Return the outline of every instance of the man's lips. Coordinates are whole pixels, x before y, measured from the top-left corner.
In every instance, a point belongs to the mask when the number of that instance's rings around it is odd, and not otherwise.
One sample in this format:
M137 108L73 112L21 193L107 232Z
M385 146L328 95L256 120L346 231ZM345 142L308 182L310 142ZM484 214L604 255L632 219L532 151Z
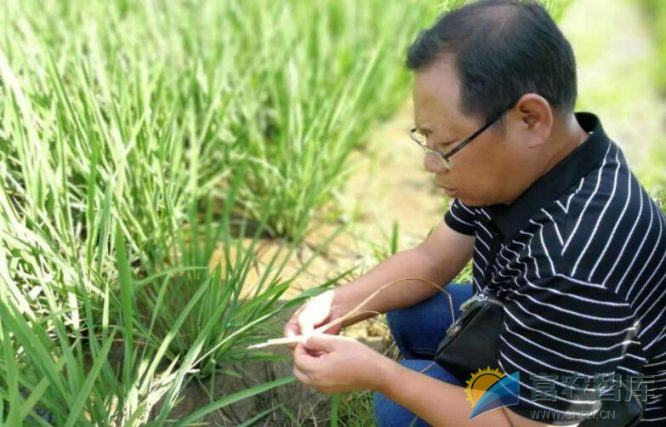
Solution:
M435 182L435 185L443 190L449 197L453 197L457 193L457 189L439 184L440 183Z
M441 188L448 193L451 192L455 192L458 190L455 188L441 183L436 179L435 178L434 183L436 186Z

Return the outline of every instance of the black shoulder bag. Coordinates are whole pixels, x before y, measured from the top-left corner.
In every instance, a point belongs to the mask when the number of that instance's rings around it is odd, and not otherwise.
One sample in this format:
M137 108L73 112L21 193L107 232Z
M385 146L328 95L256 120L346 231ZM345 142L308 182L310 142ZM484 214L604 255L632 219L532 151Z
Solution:
M440 365L444 368L463 384L479 369L488 368L500 369L498 364L499 354L499 337L503 323L504 314L503 303L494 296L487 293L480 293L461 304L461 315L448 329L445 337L438 345L434 359ZM626 383L622 382L621 386L623 395L631 395L631 401L602 401L599 409L614 414L613 425L621 427L633 427L639 423L643 414L643 406L637 395L632 392ZM490 261L484 273L484 282L489 283L491 266L494 261L500 246L499 233L495 230L491 246ZM583 419L579 425L583 427L598 427L607 426L609 420L599 417Z

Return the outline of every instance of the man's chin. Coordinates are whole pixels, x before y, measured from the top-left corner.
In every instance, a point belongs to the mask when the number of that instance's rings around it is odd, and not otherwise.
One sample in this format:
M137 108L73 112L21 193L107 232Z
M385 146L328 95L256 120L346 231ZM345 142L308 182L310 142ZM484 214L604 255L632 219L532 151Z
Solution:
M451 199L457 199L465 205L471 207L483 207L488 206L492 204L478 198L472 197L465 193L460 191L460 189L448 189L440 187L443 193Z

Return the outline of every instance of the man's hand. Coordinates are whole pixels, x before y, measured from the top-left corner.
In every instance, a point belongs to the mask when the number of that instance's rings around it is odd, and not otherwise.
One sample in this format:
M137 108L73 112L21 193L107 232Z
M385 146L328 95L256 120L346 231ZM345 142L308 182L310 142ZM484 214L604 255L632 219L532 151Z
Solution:
M314 334L303 344L297 344L293 352L294 360L293 373L299 381L319 391L328 393L345 392L360 390L374 390L378 389L382 380L382 366L388 359L365 345L351 338L347 337L324 334Z
M333 305L334 290L329 290L309 300L295 311L284 327L284 337L291 337L301 335L308 335L312 333L315 328L328 323L342 316ZM323 332L329 334L338 334L343 326L339 324Z

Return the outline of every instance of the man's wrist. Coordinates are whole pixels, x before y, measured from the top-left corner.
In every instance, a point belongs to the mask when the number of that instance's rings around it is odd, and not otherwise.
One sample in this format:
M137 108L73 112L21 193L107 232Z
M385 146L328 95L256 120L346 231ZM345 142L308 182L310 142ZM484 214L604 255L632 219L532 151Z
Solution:
M397 383L397 379L403 367L396 361L388 357L381 355L376 366L377 366L377 371L372 389L385 395L389 394L393 386Z
M355 309L362 302L369 296L359 289L358 282L352 281L345 285L335 288L331 305L332 310L340 317L344 316ZM359 312L351 316L343 322L343 327L348 327L364 319L371 317L376 313L376 309L373 308L375 301L369 301L359 308Z

